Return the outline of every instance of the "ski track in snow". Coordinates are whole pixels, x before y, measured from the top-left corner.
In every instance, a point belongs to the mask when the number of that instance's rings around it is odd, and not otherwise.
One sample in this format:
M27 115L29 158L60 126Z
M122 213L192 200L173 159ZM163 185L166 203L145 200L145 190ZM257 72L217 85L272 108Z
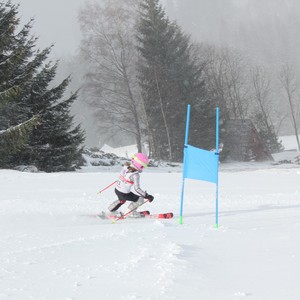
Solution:
M165 299L169 299L167 293L171 291L176 277L176 266L185 262L177 257L182 250L177 244L168 240L166 236L163 222L156 221L149 228L151 233L147 239L147 230L140 231L135 229L119 228L124 225L114 225L110 224L107 226L115 226L116 231L92 236L54 242L47 241L50 233L45 232L45 236L39 236L39 246L29 247L22 247L17 250L7 251L1 251L1 266L7 266L1 268L2 277L7 281L13 281L17 287L9 290L5 297L12 295L23 297L30 288L31 279L24 285L27 281L27 277L36 279L36 284L43 284L47 283L51 285L43 287L46 293L51 291L51 287L55 290L56 283L59 287L59 281L68 276L68 284L64 287L78 296L73 299L85 299L84 295L95 288L90 282L104 278L109 278L110 286L106 286L102 296L108 298L113 297L115 289L135 291L134 293L127 292L120 298L129 299L137 299L147 292L156 291L156 295L145 299L160 299L165 296ZM18 244L27 243L35 237L29 234L19 234L15 236L10 235L3 238L5 244L18 240ZM76 255L77 249L81 254L74 266L68 259L69 255L72 259ZM136 282L141 273L145 273L140 283ZM43 294L37 294L31 299L43 298ZM97 249L101 244L101 256L97 256ZM128 241L132 241L132 247L127 246ZM121 251L126 246L126 252ZM73 286L68 286L71 280ZM109 280L105 279L106 285ZM41 269L41 274L37 273ZM32 298L28 295L28 299ZM99 288L101 289L101 282Z

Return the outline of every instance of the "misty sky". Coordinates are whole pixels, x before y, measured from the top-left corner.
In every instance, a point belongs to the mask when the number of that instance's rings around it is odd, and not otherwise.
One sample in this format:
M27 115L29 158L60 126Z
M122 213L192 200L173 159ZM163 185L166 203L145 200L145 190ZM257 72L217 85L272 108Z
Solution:
M300 43L299 36L299 17L300 1L296 0L206 0L160 0L161 4L166 7L171 19L175 18L181 26L198 41L206 41L219 44L225 41L229 45L245 50L256 47L260 51L265 51L265 57L269 57L275 50L288 56L297 49ZM79 10L88 0L11 0L16 3L20 3L19 11L22 23L26 22L32 17L36 20L31 33L39 37L38 46L44 48L54 43L55 46L51 53L58 58L75 54L80 43L81 35L77 18ZM269 44L264 47L269 49L259 49L263 44ZM170 9L172 4L177 11ZM239 29L242 33L237 37ZM93 1L100 2L103 0L89 0ZM270 34L266 33L269 27ZM285 50L285 45L290 48ZM244 36L249 35L250 39ZM280 47L275 47L278 43ZM298 57L298 52L294 56Z
M23 24L30 20L33 16L35 20L31 33L40 38L39 39L38 46L42 48L46 47L54 43L55 46L52 52L56 57L65 56L75 53L78 47L80 39L80 34L79 25L77 21L78 9L85 4L86 0L17 0L12 3L20 3L19 11L19 15Z
M20 3L19 11L19 15L22 24L27 23L33 17L35 21L31 33L39 38L37 45L42 48L48 47L52 44L55 44L54 48L51 53L58 58L64 56L73 55L77 51L81 37L79 25L77 18L79 10L89 0L11 0L14 4ZM92 0L89 2L101 2L101 0ZM164 0L160 3L165 4L166 0Z

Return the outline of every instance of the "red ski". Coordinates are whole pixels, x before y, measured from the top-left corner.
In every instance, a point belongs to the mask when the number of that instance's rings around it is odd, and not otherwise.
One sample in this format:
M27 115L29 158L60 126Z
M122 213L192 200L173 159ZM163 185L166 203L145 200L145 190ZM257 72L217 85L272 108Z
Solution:
M109 219L113 220L113 224L114 223L119 220L130 218L144 218L163 219L169 219L173 218L173 213L171 212L168 213L152 214L147 210L145 211L140 211L138 212L140 216L131 217L129 216L124 215L116 216L106 215L103 211L102 213L97 215L97 217L99 217L102 219Z
M151 218L164 219L168 219L173 218L173 213L171 212L167 213L155 214L151 214L145 216Z

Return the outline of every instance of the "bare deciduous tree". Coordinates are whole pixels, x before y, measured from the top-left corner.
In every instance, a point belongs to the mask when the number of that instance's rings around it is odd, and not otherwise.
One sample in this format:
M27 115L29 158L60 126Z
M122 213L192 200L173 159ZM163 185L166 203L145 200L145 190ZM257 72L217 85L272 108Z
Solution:
M269 79L265 69L261 67L256 67L251 70L251 84L253 88L254 98L258 106L266 121L267 122L269 118L269 112L268 114L269 107L268 100L270 93L270 79Z
M256 124L261 134L268 146L271 152L275 152L280 151L282 147L277 139L277 135L274 128L271 117L272 110L271 95L271 81L270 76L264 67L260 67L256 66L251 70L250 75L250 82L251 90L253 94L253 107L254 113L256 120Z
M86 82L85 89L90 101L95 108L101 122L100 127L107 129L112 129L134 135L138 146L138 151L142 151L142 113L139 89L136 79L136 61L138 57L135 44L135 38L134 34L135 30L135 1L131 0L123 1L109 0L102 5L95 3L87 3L80 13L79 18L82 32L84 37L81 43L81 52L84 58L89 65L89 71L86 75Z
M299 152L300 150L300 145L298 132L297 121L297 111L299 108L299 98L298 101L298 106L296 103L296 97L297 91L299 88L299 83L297 82L296 75L296 71L294 67L288 64L284 64L281 68L279 72L279 79L281 83L281 85L286 95L288 102L290 110L291 115L291 119L295 134Z
M206 79L209 89L221 107L225 119L245 119L248 113L249 103L249 91L246 76L247 67L243 56L238 52L234 50L226 48L219 48L211 46L209 48L210 55L209 64L205 67Z

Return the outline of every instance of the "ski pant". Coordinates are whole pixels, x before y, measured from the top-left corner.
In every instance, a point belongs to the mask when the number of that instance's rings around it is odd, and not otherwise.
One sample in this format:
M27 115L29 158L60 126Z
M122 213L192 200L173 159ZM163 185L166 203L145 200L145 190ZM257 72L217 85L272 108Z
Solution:
M128 207L129 210L133 210L136 209L143 203L144 199L144 198L137 195L131 192L129 193L123 193L115 189L115 192L118 197L118 200L115 201L108 207L109 211L113 212L117 210L127 201L131 201L131 202Z

